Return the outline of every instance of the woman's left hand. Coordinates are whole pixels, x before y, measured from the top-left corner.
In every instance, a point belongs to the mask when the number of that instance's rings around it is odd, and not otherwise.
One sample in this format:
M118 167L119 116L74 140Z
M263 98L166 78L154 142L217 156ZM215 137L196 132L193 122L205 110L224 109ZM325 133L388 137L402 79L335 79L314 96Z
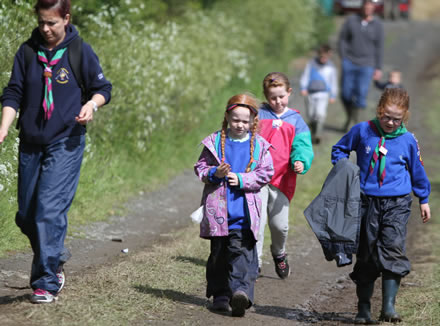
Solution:
M83 125L85 125L89 122L93 120L93 116L94 108L93 110L93 105L90 101L88 102L82 106L81 110L78 116L75 118L77 122Z

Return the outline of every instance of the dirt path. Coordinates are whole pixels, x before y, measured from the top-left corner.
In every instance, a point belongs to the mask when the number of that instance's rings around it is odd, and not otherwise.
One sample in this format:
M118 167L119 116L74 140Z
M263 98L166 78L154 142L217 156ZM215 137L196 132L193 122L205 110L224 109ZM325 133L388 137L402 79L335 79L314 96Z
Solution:
M122 249L127 249L131 251L145 249L151 246L154 242L166 240L173 231L187 226L190 222L189 216L200 200L201 184L195 177L193 171L188 171L175 178L167 185L155 192L147 194L141 194L126 204L128 214L122 217L114 216L107 222L96 223L79 228L74 232L74 236L66 238L66 245L72 253L72 257L66 265L69 275L74 275L94 268L105 263L120 259ZM32 256L31 252L17 254L7 259L0 259L0 305L16 297L29 292L28 279Z
M185 324L190 325L227 325L232 322L237 325L307 325L311 324L328 325L350 324L356 309L356 303L353 284L347 279L352 267L336 268L334 262L325 262L319 243L306 225L298 228L290 237L287 250L291 253L289 257L293 270L292 276L286 280L280 280L275 274L272 261L263 265L263 276L258 281L256 287L256 304L244 319L232 319L228 316L210 312L205 308L204 287L191 294L191 302L176 302L176 311L159 323L163 325ZM151 246L152 242L167 238L175 229L184 227L190 223L188 217L190 212L196 208L201 191L201 185L191 171L187 171L160 190L151 194L142 194L127 205L131 212L126 216L112 218L109 223L98 223L78 231L83 237L68 240L68 247L73 251L73 258L68 264L68 273L72 275L93 269L101 264L120 259L121 249L142 250ZM387 38L385 60L385 72L395 66L403 72L404 83L412 97L412 113L410 128L424 144L434 141L423 126L424 107L416 106L424 92L428 76L425 72L434 62L440 49L440 40L437 36L440 31L440 26L426 22L398 22L386 23ZM31 256L28 252L10 258L0 260L0 313L8 309L8 304L30 292L27 287ZM341 107L337 106L329 120L328 136L334 137L342 123L337 121L336 117L345 117ZM412 219L409 232L410 238L414 240L421 224L416 214ZM374 107L380 94L374 90L370 97L370 107ZM417 241L412 241L408 247L410 251L410 260L417 248ZM435 154L425 151L424 160L431 160ZM413 264L414 274L418 273L417 264ZM324 141L320 147L333 145ZM189 303L194 306L195 301L199 306L189 309ZM414 212L418 211L415 204ZM139 325L145 324L140 320ZM379 312L376 306L374 311Z

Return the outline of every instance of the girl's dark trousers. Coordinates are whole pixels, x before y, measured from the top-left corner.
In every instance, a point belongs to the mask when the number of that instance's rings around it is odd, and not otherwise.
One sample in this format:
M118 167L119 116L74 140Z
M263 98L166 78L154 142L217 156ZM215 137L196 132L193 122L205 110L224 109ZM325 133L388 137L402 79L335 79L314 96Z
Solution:
M254 298L254 285L257 277L258 261L255 238L250 230L230 230L228 237L215 237L211 238L211 252L208 259L206 271L207 285L207 290L206 295L209 299L212 296L216 297L223 296L231 297L236 291L240 290L246 293L252 305Z
M41 145L31 144L21 141L19 151L18 186L18 211L16 215L16 223L23 233L28 237L34 253L30 282L33 289L44 289L55 295L60 287L56 274L57 268L70 258L70 252L63 246L67 230L67 213L71 205L77 188L85 143L85 135L62 138L54 143L47 145Z
M383 272L394 274L399 277L403 277L409 273L411 266L409 260L406 255L406 247L407 225L410 216L412 199L410 195L406 195L397 197L381 197L367 196L362 193L362 208L361 212L362 216L359 247L356 257L356 263L350 276L355 283L362 284L374 282Z

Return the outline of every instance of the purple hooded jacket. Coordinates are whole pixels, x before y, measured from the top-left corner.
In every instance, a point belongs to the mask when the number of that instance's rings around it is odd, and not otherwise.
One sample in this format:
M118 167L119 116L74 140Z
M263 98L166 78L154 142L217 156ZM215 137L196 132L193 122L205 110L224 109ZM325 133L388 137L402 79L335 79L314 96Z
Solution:
M201 143L205 146L197 162L194 167L195 172L201 181L205 183L201 203L204 207L203 218L200 224L200 237L204 238L208 238L220 236L228 236L229 232L228 227L228 219L226 190L227 184L223 181L219 184L210 183L208 175L210 169L220 164L219 154L217 154L220 147L220 132L215 132L204 139ZM254 162L251 167L251 171L247 173L239 173L240 188L244 190L250 220L250 224L255 240L257 238L260 222L261 209L262 203L259 195L260 189L270 181L274 173L272 158L269 151L270 144L260 136L258 134L255 138Z

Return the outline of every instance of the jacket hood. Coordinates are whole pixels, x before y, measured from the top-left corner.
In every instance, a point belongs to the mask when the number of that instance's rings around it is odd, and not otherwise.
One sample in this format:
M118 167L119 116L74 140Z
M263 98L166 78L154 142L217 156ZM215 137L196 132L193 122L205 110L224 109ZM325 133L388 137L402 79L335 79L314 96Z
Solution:
M289 108L288 108L289 110L282 115L283 120L284 120L288 117L292 116L300 114L299 113L299 111L295 109ZM274 117L274 119L279 119L279 118L272 110L269 104L264 102L260 109L261 110L265 110L271 113Z
M38 50L42 50L46 52L49 50L45 47L45 41L38 28L38 27L33 30L30 38L28 41L29 45L33 48ZM66 27L66 34L64 39L59 45L55 47L53 52L61 48L67 47L75 38L79 37L79 35L78 31L73 24L68 24Z

